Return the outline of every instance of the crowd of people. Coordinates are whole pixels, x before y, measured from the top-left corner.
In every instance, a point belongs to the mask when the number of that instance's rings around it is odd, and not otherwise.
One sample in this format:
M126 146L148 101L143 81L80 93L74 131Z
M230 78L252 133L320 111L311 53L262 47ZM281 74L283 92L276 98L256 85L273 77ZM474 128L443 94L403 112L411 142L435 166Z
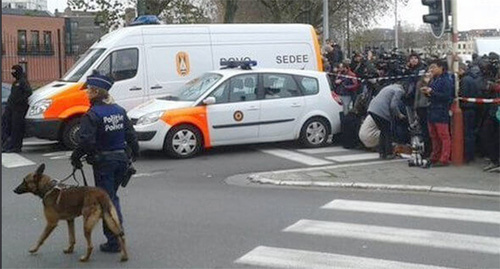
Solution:
M452 139L450 130L451 114L451 106L455 98L454 75L448 68L447 58L431 57L422 59L420 54L412 51L407 54L394 50L388 52L379 48L368 48L362 52L354 52L351 59L344 59L340 46L330 41L324 46L324 68L330 75L334 91L342 100L343 110L341 144L347 148L357 148L378 149L381 158L388 159L395 157L397 145L407 145L411 148L412 137L417 136L424 142L420 153L426 161L427 166L446 166L450 164ZM499 157L499 140L500 110L498 102L477 102L461 99L460 106L463 114L464 144L464 162L469 163L480 157L486 158L489 163L484 167L484 171L493 172L500 172ZM500 97L500 82L499 55L493 52L483 56L473 55L473 61L459 64L459 91L458 96L466 98L482 98L490 100Z

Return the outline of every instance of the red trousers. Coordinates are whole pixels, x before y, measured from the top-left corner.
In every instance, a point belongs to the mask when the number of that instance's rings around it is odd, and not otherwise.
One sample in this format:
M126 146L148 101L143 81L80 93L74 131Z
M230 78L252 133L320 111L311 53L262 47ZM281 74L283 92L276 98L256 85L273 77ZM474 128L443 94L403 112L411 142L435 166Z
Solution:
M445 164L449 163L450 159L451 151L451 138L449 130L449 124L443 123L430 123L429 121L428 126L429 133L432 143L432 151L431 155L430 160L434 163L438 161Z

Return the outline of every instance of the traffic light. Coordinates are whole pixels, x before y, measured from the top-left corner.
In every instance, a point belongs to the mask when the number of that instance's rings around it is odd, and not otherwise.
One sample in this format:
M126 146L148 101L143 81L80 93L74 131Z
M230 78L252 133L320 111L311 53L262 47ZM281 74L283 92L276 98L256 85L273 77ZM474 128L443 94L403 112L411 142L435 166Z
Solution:
M429 14L423 16L423 22L431 24L432 33L436 38L440 38L448 27L448 16L451 12L451 0L420 0L424 6L428 6L429 10Z

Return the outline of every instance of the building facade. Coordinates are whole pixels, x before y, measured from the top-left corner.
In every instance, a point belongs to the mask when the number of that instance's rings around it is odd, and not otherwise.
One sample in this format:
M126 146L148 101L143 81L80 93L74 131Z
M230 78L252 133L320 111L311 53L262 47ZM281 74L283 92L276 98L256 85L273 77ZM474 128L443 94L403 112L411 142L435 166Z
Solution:
M65 47L65 18L60 18L54 17L49 12L28 10L12 9L2 9L2 81L7 82L12 82L13 78L10 73L10 68L16 64L21 64L27 73L29 80L35 88L60 78L72 66L75 57L67 55Z
M500 29L474 29L476 30L463 31L459 32L458 49L458 55L465 59L469 60L472 59L472 55L475 51L475 40L478 38L487 37L491 37L500 36ZM444 54L448 53L452 51L452 42L447 38L443 38L435 42L439 53Z
M48 10L47 1L48 0L2 0L2 8L17 9L24 9L33 10L46 11Z
M56 12L55 16L66 19L65 31L66 47L66 51L68 55L79 55L83 53L105 33L105 29L95 22L95 12L72 11L70 8L66 8L63 13Z

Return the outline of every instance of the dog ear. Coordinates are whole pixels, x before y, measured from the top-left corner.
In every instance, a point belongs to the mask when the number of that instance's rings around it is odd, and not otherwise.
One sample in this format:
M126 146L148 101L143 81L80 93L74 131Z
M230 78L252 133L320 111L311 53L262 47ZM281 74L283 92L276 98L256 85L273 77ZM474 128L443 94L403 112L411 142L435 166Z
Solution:
M45 168L45 164L43 162L37 169L35 173L35 176L41 176L43 173Z

